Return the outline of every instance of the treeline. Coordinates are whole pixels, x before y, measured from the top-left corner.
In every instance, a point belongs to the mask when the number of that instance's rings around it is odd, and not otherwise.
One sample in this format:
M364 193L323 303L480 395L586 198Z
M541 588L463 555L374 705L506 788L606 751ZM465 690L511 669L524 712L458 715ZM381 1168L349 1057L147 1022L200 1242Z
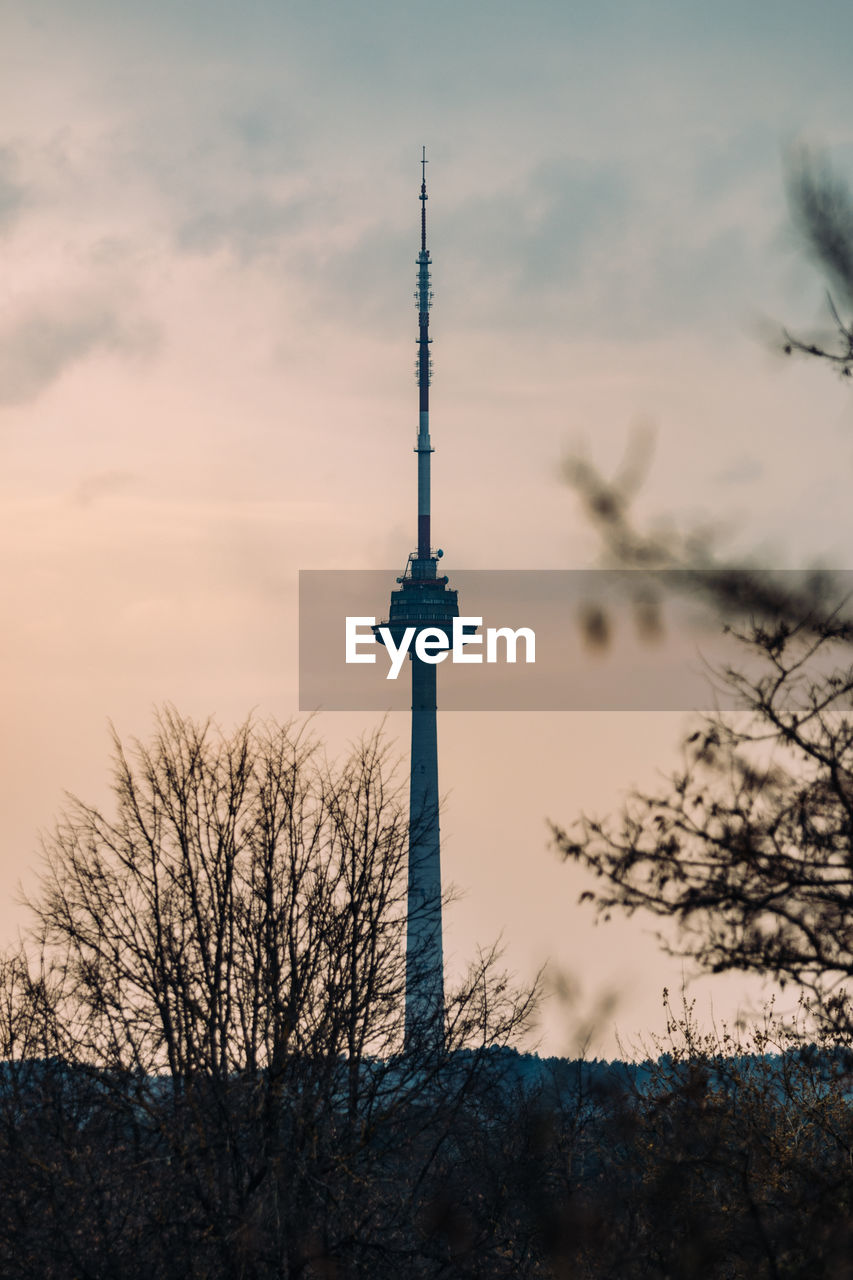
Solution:
M413 1065L399 1060L387 1074L384 1103L369 1080L376 1064L365 1063L365 1095L349 1108L347 1063L326 1064L337 1100L309 1094L316 1064L293 1064L282 1078L271 1110L267 1083L244 1076L174 1080L70 1065L58 1058L4 1063L0 1093L0 1166L5 1186L0 1223L0 1274L45 1280L316 1277L536 1277L619 1278L849 1277L853 1252L850 1157L853 1134L849 1056L810 1045L769 1053L772 1028L764 1031L749 1054L698 1038L687 1018L678 1027L671 1052L641 1066L534 1059L495 1051L461 1053L427 1069L428 1086L412 1080ZM414 1094L402 1102L392 1075L407 1081Z

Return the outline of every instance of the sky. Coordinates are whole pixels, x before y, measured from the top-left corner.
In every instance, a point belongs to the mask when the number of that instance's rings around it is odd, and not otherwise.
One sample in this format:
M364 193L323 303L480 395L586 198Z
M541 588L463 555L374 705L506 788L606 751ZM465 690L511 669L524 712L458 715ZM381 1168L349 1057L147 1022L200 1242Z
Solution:
M421 146L427 145L433 287L433 528L448 569L589 568L599 561L597 538L561 476L563 459L578 449L612 473L638 425L654 431L655 453L637 502L640 520L716 524L732 555L757 554L775 567L851 566L853 413L849 390L822 368L781 359L767 335L825 321L824 284L798 244L785 201L785 155L804 140L853 180L848 61L853 13L846 3L560 3L252 0L0 4L0 579L3 583L0 938L12 943L26 916L18 895L35 887L40 833L51 828L67 792L108 804L110 722L123 738L146 737L163 702L230 728L250 711L283 720L297 713L297 571L401 568L415 538L415 287ZM549 1002L540 1029L542 1051L569 1052L588 1023L594 1050L609 1056L661 1027L661 987L678 988L690 970L663 956L642 920L598 926L576 899L586 882L549 850L547 818L568 826L582 812L609 813L632 786L652 787L673 764L689 717L675 713L446 713L439 724L444 876L462 892L445 925L450 970L500 933L509 967L525 978L547 959L576 997ZM706 1016L732 1017L758 994L731 977L691 986ZM371 715L321 713L315 724L333 752L376 721ZM407 719L392 715L387 730L406 752Z

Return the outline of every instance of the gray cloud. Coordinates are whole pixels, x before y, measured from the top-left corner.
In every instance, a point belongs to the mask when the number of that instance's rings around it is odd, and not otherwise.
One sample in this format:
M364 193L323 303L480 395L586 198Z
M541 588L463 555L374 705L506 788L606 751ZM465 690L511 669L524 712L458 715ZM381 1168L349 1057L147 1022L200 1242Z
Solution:
M628 183L610 164L595 167L564 157L515 178L511 185L472 197L436 196L435 210L430 208L436 302L445 323L497 328L523 320L527 326L553 327L554 317L585 306L586 292L578 289L591 259L619 245L630 199ZM408 224L400 226L398 205L394 210L395 222L377 220L342 248L330 234L327 252L301 250L290 255L287 268L300 282L311 306L327 313L331 303L372 331L389 336L399 331L401 309L408 305L405 283L414 284L418 231L416 184L413 179Z
M241 261L247 262L280 248L282 239L304 225L309 214L304 201L285 203L260 195L227 208L210 209L189 218L178 229L177 246L185 252L205 254L224 248L235 254Z
M16 163L15 158L10 148L0 148L0 231L6 230L14 222L26 200L26 189L15 180Z
M437 190L431 225L437 316L446 327L503 330L522 324L525 331L631 341L688 332L727 331L742 325L745 314L765 299L772 274L771 249L780 216L764 216L759 196L780 184L775 151L767 149L761 169L747 170L742 156L754 150L754 139L747 138L721 173L713 199L704 188L702 173L684 175L675 193L655 183L653 176L611 157L595 162L564 154L513 177L512 181L461 199ZM418 211L412 195L410 224L400 226L398 201L393 222L377 220L343 245L327 217L327 246L294 244L284 256L291 279L298 282L307 306L326 314L334 304L371 331L388 336L399 331L401 310L408 302L400 282L414 279ZM271 228L268 222L256 229L258 239Z
M57 379L68 367L100 350L134 354L150 348L155 337L149 325L121 318L115 310L101 303L85 301L63 310L33 307L16 318L0 334L0 404L17 404L32 400Z
M467 298L492 311L496 301L507 317L528 311L531 301L536 309L556 299L562 306L577 284L592 254L618 250L630 202L629 182L612 162L596 166L564 156L536 168L523 183L514 182L512 188L472 199L458 208L451 221L453 237L458 237L458 251L473 284L477 281L481 290L466 290Z

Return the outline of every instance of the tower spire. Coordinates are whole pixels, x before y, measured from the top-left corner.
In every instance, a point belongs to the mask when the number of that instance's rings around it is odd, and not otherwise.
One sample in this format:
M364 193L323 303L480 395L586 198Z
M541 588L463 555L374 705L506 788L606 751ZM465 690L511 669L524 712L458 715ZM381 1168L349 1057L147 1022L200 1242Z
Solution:
M428 162L425 155L425 146L422 147L422 181L420 197L422 203L421 216L421 251L426 251L426 202L428 198L426 188L425 167Z
M421 246L417 262L418 267L417 288L415 296L418 313L418 355L416 368L419 391L419 426L416 450L418 457L418 560L429 561L431 551L430 506L430 456L432 449L429 433L429 391L432 370L430 354L429 315L432 302L431 275L431 258L426 242L426 206L427 196L425 173L426 159L424 146L422 151L421 218Z

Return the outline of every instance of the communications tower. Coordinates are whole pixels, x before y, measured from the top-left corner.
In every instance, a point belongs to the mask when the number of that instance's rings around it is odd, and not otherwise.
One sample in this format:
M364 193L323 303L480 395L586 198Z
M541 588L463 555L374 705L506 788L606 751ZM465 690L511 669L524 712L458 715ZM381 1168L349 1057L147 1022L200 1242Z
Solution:
M436 704L436 664L421 659L415 652L416 637L423 631L435 632L433 638L451 635L452 619L458 615L457 592L448 588L448 577L439 575L436 568L443 551L433 552L431 544L430 475L432 447L429 426L429 392L432 368L430 354L429 318L432 301L430 258L426 237L425 147L422 154L421 233L415 298L418 314L416 375L419 392L419 417L415 452L417 456L417 551L410 554L404 575L397 579L398 587L392 591L388 627L398 646L406 627L417 629L409 649L412 683L411 765L410 780L410 824L408 866L405 1036L406 1048L418 1046L440 1048L443 1043L444 1000Z

